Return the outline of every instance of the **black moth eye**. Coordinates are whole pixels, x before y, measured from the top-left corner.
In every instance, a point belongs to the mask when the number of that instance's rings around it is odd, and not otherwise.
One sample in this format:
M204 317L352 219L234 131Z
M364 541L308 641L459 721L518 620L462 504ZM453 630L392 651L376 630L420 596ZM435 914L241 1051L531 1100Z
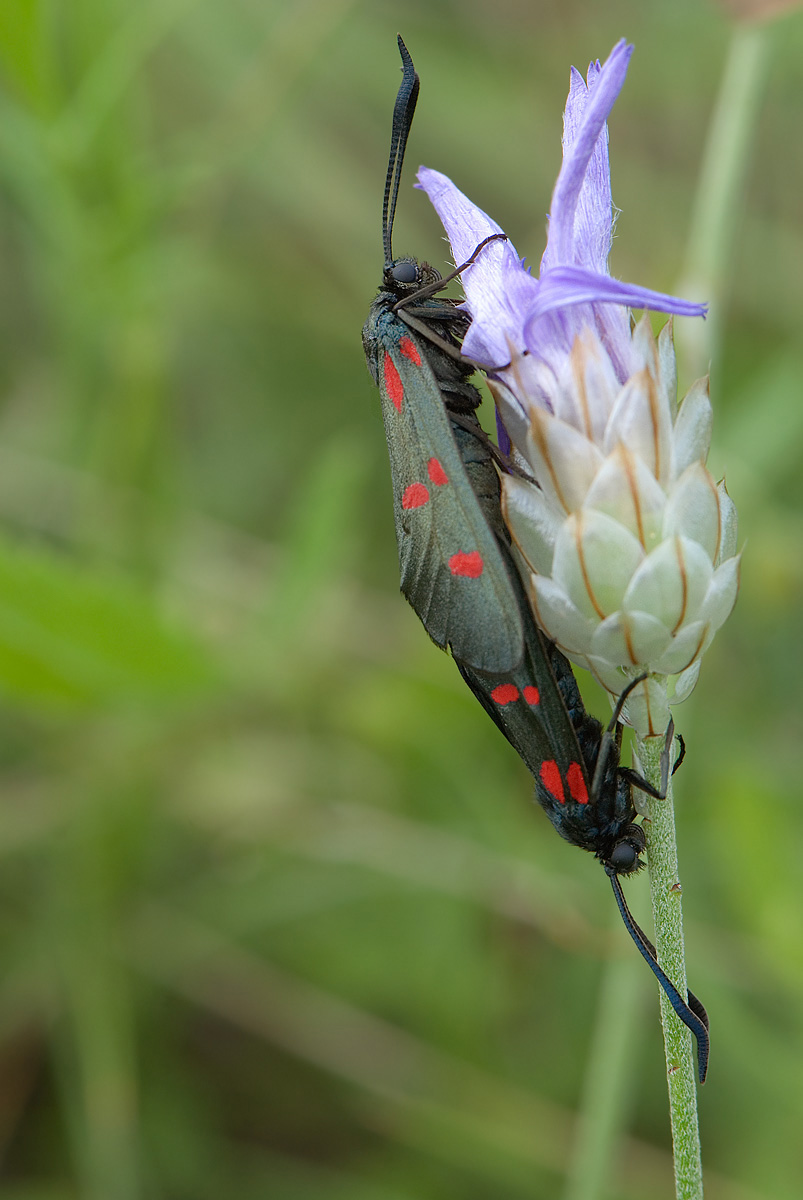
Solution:
M403 262L394 266L391 271L394 280L398 283L403 284L410 284L415 283L417 279L418 271L416 264L411 262Z
M619 871L626 870L634 865L638 857L638 852L629 842L620 842L614 847L609 860L610 864Z

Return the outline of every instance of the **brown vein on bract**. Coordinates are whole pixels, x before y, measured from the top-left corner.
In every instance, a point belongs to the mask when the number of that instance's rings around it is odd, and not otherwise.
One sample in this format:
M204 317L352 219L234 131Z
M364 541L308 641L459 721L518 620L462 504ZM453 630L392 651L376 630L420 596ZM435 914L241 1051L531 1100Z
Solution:
M593 426L591 418L587 389L587 363L592 353L592 344L582 335L578 335L575 339L570 354L570 362L581 412L584 429L587 438L593 442Z
M623 443L619 443L617 448L620 459L627 481L632 500L639 541L644 549L647 550L642 511L633 460L633 456L629 450Z
M633 666L637 666L637 659L632 642L630 628L627 620L623 615L622 623L623 633L628 655Z
M710 622L706 622L703 628L699 639L693 651L689 656L685 665L673 674L680 674L691 667L700 655L710 626ZM652 722L650 719L650 726L652 730Z
M702 630L700 638L686 665L683 669L684 670L688 669L695 661L702 652L702 648L710 626L710 622L706 622Z
M648 336L647 340L647 347L650 353L653 369L652 375L657 379L660 373L660 367L657 342L650 322L646 312L642 318L642 321L647 323Z
M717 564L719 560L721 552L722 536L722 512L717 485L714 485L717 509L717 538L715 552L712 558L712 563ZM724 475L721 483L727 496L727 488ZM711 475L706 471L707 477Z
M530 426L531 435L541 453L551 480L556 495L565 512L570 511L559 483L558 474L555 469L550 456L547 439L541 417L542 410L533 405L531 409Z
M592 677L607 694L613 695L607 685L603 680L590 658L584 656L584 662L580 663L575 659L571 660L574 665L579 666L583 669L587 670Z
M559 486L558 479L549 454L543 425L539 422L542 411L538 405L528 402L530 413L530 430L534 440L539 449L546 464L556 495L565 511L569 511L562 490ZM526 390L517 367L523 356L517 351L509 336L507 341L511 356L509 370L513 376L520 396L526 399Z
M682 589L682 602L678 621L671 631L673 635L677 632L684 622L688 604L688 579L681 542L679 537L675 535L674 542L679 566Z
M583 549L581 532L582 520L582 514L578 512L575 516L576 530L577 528L576 543L579 563L583 579L587 594L592 605L600 620L604 620L607 615L599 606L593 591L587 570L585 560Z
M640 373L646 378L648 399L652 424L653 444L654 472L656 480L660 483L662 476L660 446L660 406L656 383L648 369Z
M649 734L646 736L657 736L657 732L654 726L650 701L650 691L647 685L647 681L642 685L644 693L644 701L646 710L649 729Z

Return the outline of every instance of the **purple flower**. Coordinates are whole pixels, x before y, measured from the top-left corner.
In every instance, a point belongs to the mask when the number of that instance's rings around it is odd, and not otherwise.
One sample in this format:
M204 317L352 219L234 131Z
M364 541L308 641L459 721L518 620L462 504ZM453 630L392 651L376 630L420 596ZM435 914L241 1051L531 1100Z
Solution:
M491 242L462 276L471 325L463 346L464 355L485 365L505 429L538 486L510 474L503 479L503 504L537 621L573 661L592 670L614 696L639 673L652 676L628 701L628 717L642 734L662 733L669 720L668 704L686 696L696 682L700 657L733 605L738 581L735 511L722 485L718 487L704 467L712 427L707 381L698 381L678 407L671 323L656 343L646 317L632 330L630 307L703 317L707 307L614 279L607 270L613 227L606 119L625 80L632 47L621 41L603 65L591 63L586 82L574 68L564 117L563 164L553 193L547 242L538 279L526 269L509 240ZM502 230L440 173L422 167L418 177L446 228L457 264L468 259L482 240Z
M602 67L598 61L589 66L587 84L573 67L564 118L563 163L552 197L547 246L542 259L539 279L532 276L509 241L490 244L462 278L472 323L464 345L465 355L491 367L508 363L513 353L530 355L557 375L578 334L590 325L601 338L621 383L633 371L628 306L690 316L705 316L706 307L612 278L607 268L614 224L608 156L607 117L623 84L633 47L621 40ZM422 166L417 176L447 230L456 263L465 261L484 237L503 230L440 173ZM542 372L529 370L535 397L550 408L550 396L542 387Z

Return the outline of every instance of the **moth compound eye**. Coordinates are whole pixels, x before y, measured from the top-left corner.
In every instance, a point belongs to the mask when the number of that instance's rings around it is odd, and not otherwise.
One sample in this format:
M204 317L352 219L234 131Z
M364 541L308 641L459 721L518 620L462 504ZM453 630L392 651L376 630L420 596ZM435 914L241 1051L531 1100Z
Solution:
M411 284L416 282L418 275L418 270L417 265L413 262L400 262L392 267L391 274L395 282L402 284Z
M610 864L619 872L626 872L635 865L638 858L638 853L635 847L628 842L619 842L614 848L609 859Z

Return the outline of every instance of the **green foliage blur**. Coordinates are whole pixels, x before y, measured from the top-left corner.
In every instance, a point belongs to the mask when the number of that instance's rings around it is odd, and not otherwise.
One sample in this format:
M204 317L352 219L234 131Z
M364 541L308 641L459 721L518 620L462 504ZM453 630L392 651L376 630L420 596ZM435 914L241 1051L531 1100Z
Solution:
M2 0L0 27L0 1191L5 1200L519 1200L564 1196L589 1058L613 1029L594 1027L605 960L634 961L601 870L558 838L533 806L525 772L400 597L380 408L362 359L359 333L381 273L380 209L401 29L423 83L398 216L396 246L441 264L449 254L427 200L410 186L419 160L449 173L537 264L555 174L569 66L605 57L620 35L637 43L629 77L610 124L614 196L620 209L613 273L670 292L677 283L706 130L731 31L723 10L699 0L647 5L641 0L299 0ZM675 716L689 751L676 785L690 980L712 1015L712 1067L700 1100L709 1195L725 1200L799 1197L803 1004L801 719L803 266L802 17L791 15L777 29L729 267L723 348L714 379L714 473L726 473L747 543L740 603L706 658L696 694ZM673 1195L656 985L638 963L627 1029L629 1075L614 1115L622 1130L603 1193L612 1200ZM628 889L638 913L646 914L646 881Z

